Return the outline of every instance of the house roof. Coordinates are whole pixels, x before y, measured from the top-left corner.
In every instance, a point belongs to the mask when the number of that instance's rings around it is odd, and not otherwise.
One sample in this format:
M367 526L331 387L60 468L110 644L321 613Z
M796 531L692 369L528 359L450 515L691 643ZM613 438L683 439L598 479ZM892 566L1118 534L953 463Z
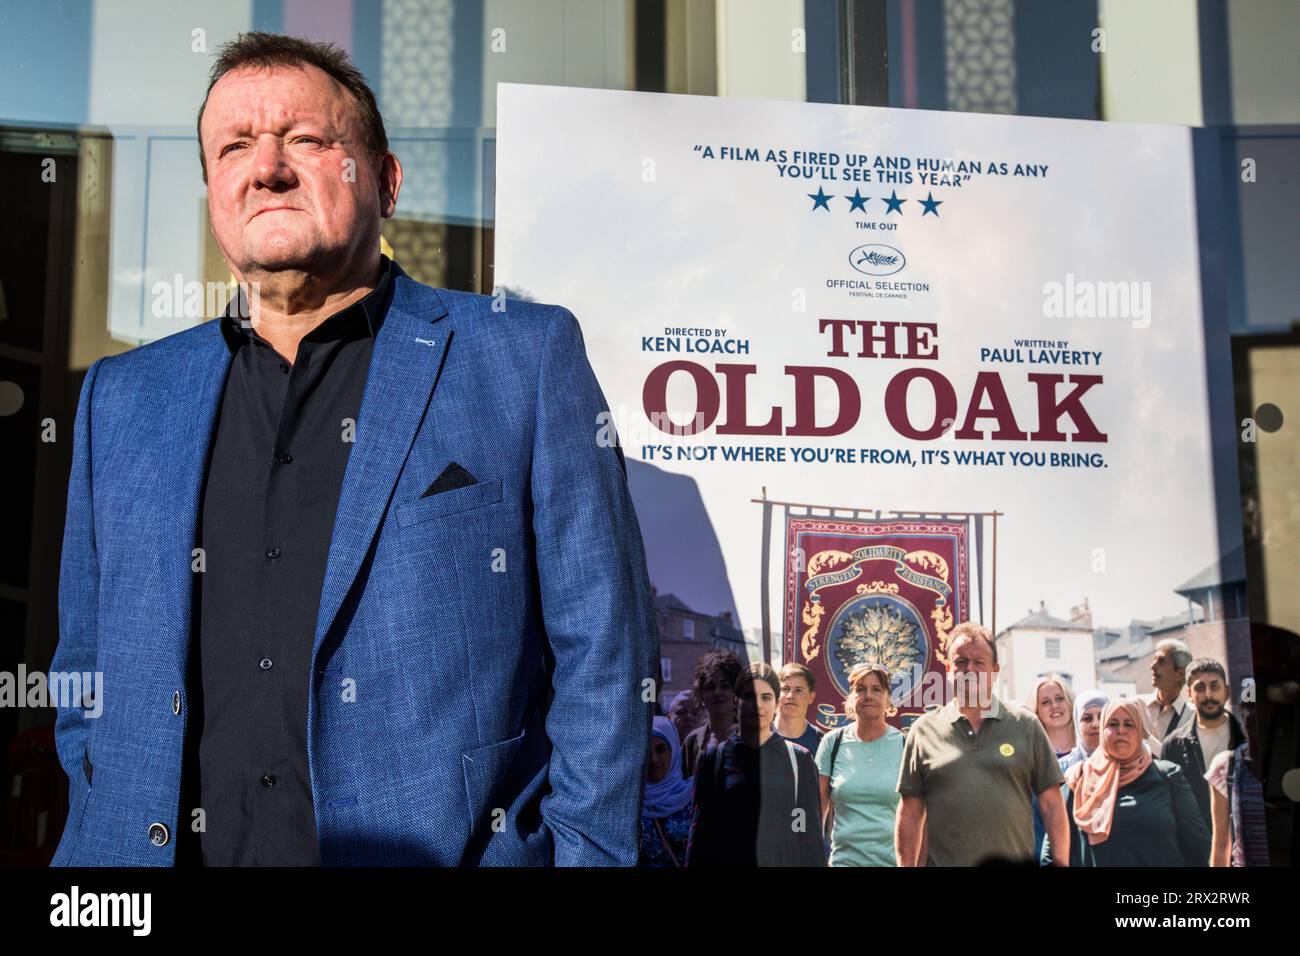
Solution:
M697 613L683 602L673 593L668 593L655 596L655 605L658 610L673 610L692 614Z
M1029 614L1012 624L1005 631L1018 628L1029 629L1047 629L1081 631L1092 632L1092 627L1081 623L1068 621L1054 617L1045 611L1041 610Z
M1133 683L1133 681L1118 672L1112 668L1102 665L1097 668L1097 677L1098 683L1106 682L1117 683Z
M1152 621L1138 622L1151 634L1156 634L1185 627L1193 623L1198 623L1201 619L1188 612L1184 611L1176 615L1168 615Z
M744 632L730 620L720 615L708 615L697 611L687 605L674 594L668 593L655 596L655 605L658 610L670 611L710 618L710 637L736 643L745 644Z
M1197 592L1227 584L1245 582L1245 570L1243 548L1237 547L1232 550L1175 589L1175 592L1185 597L1190 597Z
M744 643L745 639L742 631L729 619L716 615L713 619L712 636L734 642Z

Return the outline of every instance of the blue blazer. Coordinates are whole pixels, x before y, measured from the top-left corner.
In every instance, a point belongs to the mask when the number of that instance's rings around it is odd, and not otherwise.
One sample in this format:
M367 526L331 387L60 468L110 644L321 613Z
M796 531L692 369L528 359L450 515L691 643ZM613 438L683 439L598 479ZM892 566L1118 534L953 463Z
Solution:
M324 865L635 865L659 635L639 528L628 491L621 448L598 439L606 402L587 360L578 322L564 307L512 301L496 313L489 297L422 286L394 265L392 302L375 342L334 524L313 647L313 680L308 702L308 759L320 850ZM231 355L214 320L139 348L93 363L79 398L59 590L60 639L51 672L102 672L102 713L60 706L55 729L59 759L70 780L69 816L52 865L172 866L178 828L193 829L189 811L178 806L188 712L186 683L201 485ZM421 498L429 484L453 460L469 470L479 483Z

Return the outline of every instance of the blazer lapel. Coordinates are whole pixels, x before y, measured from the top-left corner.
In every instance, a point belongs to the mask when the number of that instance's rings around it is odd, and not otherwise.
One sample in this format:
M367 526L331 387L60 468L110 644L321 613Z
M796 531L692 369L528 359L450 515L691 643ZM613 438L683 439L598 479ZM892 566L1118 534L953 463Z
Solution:
M312 667L326 633L330 628L372 542L429 401L450 340L451 328L434 326L449 313L437 293L428 294L393 263L394 294L375 341L355 431L355 442L350 452L335 517L312 652Z
M164 616L159 638L179 663L188 660L194 579L191 556L199 538L200 497L207 468L211 441L231 359L218 319L209 321L196 349L179 351L178 367L172 371L177 386L165 408L151 409L163 416L163 425L154 432L162 442L156 453L156 460L163 463L167 477L147 492L167 504L150 510L158 523L151 537L159 543L159 554L170 556L159 569L163 579L159 591L171 599L159 602L159 613Z

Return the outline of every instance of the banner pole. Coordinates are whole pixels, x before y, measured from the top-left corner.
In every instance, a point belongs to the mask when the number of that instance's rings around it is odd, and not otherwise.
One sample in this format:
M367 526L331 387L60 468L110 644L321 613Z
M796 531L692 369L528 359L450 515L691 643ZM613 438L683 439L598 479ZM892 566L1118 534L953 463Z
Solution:
M770 545L772 504L767 500L766 487L762 486L763 516L762 521L761 562L761 583L760 587L763 663L768 664L771 660L770 585Z
M992 514L992 576L991 599L992 606L991 615L992 625L991 632L996 640L997 635L996 624L997 600L997 538L998 514L995 510Z

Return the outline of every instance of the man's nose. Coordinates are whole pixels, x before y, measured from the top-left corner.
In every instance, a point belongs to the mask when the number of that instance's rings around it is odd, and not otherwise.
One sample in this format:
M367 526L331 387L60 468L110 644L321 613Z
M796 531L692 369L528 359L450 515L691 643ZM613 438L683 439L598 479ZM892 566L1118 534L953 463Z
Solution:
M255 150L253 172L255 184L267 187L282 185L292 185L296 179L280 139L267 135L258 138Z

